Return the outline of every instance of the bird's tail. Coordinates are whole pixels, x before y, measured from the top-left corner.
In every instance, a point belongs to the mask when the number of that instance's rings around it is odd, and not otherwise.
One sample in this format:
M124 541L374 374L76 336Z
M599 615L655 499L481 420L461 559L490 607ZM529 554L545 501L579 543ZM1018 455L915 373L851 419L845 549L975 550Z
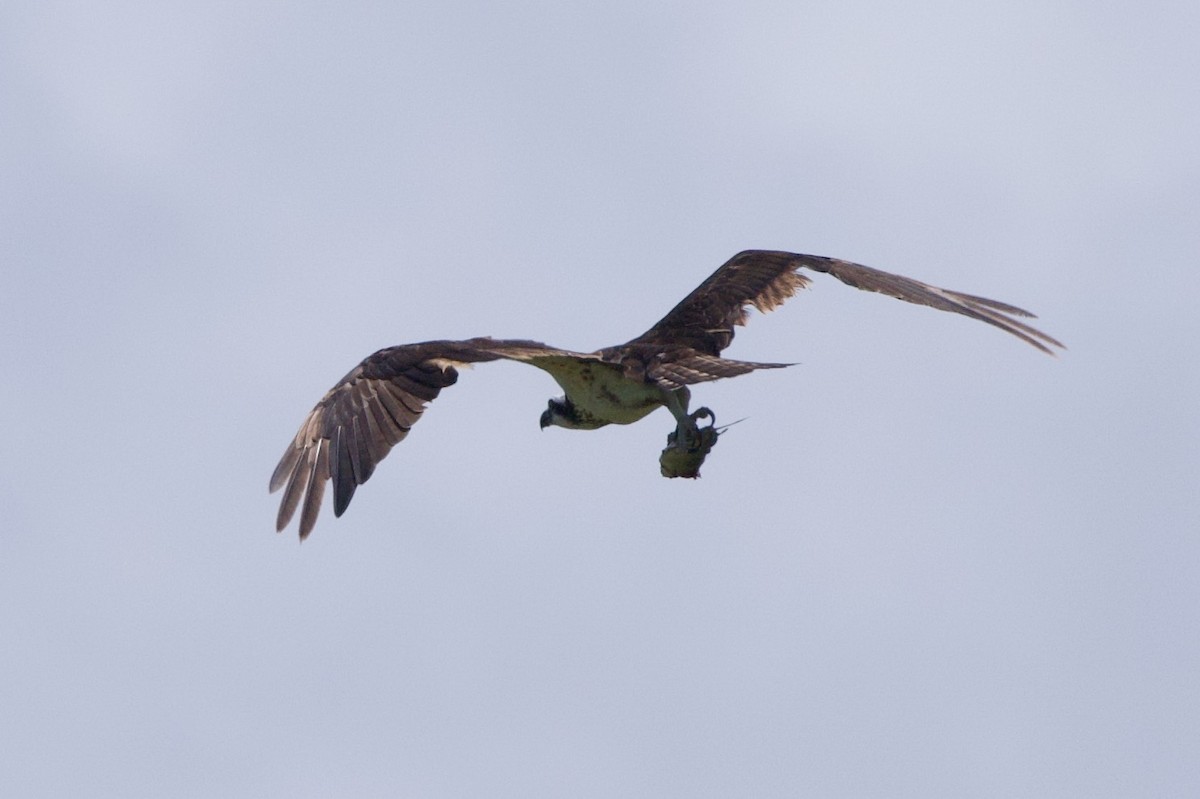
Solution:
M659 383L672 388L746 374L756 370L781 368L793 365L789 363L769 363L740 361L699 353L694 353L665 363L655 364L648 371L648 377Z

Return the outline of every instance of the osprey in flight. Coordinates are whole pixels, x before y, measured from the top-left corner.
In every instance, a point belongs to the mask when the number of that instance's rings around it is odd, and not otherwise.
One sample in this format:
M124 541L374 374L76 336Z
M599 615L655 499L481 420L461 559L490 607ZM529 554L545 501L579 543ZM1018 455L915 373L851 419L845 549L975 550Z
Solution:
M376 466L420 418L427 404L459 378L455 366L501 359L523 362L546 371L566 393L549 401L539 424L586 430L636 422L660 406L668 408L677 424L659 461L666 477L693 477L722 430L713 426L714 415L705 407L689 413L689 385L790 364L734 361L720 356L734 338L734 326L746 323L750 305L764 313L776 308L810 282L800 269L826 273L853 287L964 315L995 326L1046 353L1064 345L1015 317L1032 318L1031 313L1005 303L935 287L918 281L840 259L776 251L748 250L735 255L646 332L628 342L586 354L531 341L482 338L431 341L385 348L369 356L338 382L310 412L270 478L270 491L284 488L276 529L282 531L302 505L299 534L302 541L313 530L328 481L332 480L334 515L343 514L358 486L368 481Z

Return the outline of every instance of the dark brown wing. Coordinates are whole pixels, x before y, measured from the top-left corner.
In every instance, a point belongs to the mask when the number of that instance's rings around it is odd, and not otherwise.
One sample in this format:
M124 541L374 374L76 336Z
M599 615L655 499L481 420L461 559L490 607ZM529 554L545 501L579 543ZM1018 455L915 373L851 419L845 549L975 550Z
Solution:
M776 251L748 250L735 255L648 331L629 344L683 345L702 353L717 355L733 340L735 325L745 325L751 305L763 313L773 310L808 284L809 279L796 271L802 268L829 274L849 285L863 290L884 293L902 300L964 315L991 324L1052 355L1052 347L1065 348L1060 342L1014 317L1035 318L1033 314L1009 304L944 289L859 264L827 257Z
M977 296L940 288L909 278L843 260L819 256L793 255L798 266L829 274L846 284L862 290L882 293L908 302L960 314L992 325L1019 338L1045 353L1055 355L1051 347L1066 349L1061 342L1014 317L1037 318L1034 314L1009 304ZM770 255L789 255L785 253L766 253Z
M429 402L458 380L455 365L504 359L531 360L540 355L576 355L536 342L479 338L462 341L434 341L382 349L365 359L332 388L311 411L276 467L270 482L271 493L285 487L277 519L277 530L284 530L301 504L300 539L308 537L318 516L327 481L333 481L335 516L344 513L358 485L365 483L393 445L404 439Z
M650 329L628 344L653 344L668 347L682 347L715 357L733 341L735 325L744 325L748 318L748 309L752 306L764 313L771 311L808 284L809 279L796 272L795 256L788 253L760 251L745 251L736 255L718 269Z

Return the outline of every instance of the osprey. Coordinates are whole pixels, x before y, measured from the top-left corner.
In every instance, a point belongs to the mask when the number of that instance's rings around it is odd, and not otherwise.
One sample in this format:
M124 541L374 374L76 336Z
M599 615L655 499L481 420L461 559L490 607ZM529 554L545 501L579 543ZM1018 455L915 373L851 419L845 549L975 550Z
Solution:
M277 518L277 530L282 532L302 504L299 536L303 541L313 529L328 481L332 480L334 514L341 516L358 486L366 482L392 447L404 438L430 402L458 379L457 366L501 359L527 363L548 373L565 393L549 401L539 425L588 430L636 422L660 406L668 408L677 423L659 460L664 477L693 477L722 430L714 427L715 417L707 407L689 413L690 385L791 364L736 361L720 356L733 339L735 326L745 324L751 306L764 313L773 310L810 282L800 269L826 273L853 287L964 315L995 326L1048 354L1062 343L1014 317L1033 318L1029 312L1005 303L935 287L918 281L840 259L776 251L750 250L735 255L646 332L628 342L586 354L531 341L482 338L431 341L385 348L369 356L338 382L310 412L270 478L270 491L285 488Z

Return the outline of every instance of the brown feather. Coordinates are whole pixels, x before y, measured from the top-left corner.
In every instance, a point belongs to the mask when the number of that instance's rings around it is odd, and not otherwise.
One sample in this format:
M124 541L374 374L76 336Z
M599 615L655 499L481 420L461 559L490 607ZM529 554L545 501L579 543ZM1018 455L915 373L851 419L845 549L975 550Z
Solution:
M733 341L734 326L746 324L750 306L764 313L777 308L810 282L796 270L804 268L829 274L846 284L862 290L883 293L905 301L963 315L991 324L1052 355L1052 347L1065 348L1059 341L1013 317L1035 318L1033 314L1009 304L977 296L939 288L916 280L840 259L778 251L748 250L735 255L644 334L633 340L629 344L686 345L699 352L716 356Z
M731 343L734 337L734 326L746 324L751 306L764 313L774 310L808 284L808 278L797 273L793 261L784 253L767 253L759 251L747 251L735 255L679 303L648 331L630 342L688 347L698 352L716 356Z
M597 359L596 357L554 348L532 341L479 338L462 341L434 341L383 349L368 357L333 387L311 411L271 476L270 487L272 493L286 486L277 517L277 529L282 531L301 508L300 535L303 540L314 527L327 483L332 479L335 515L343 514L358 486L366 482L394 445L405 438L428 404L459 377L453 363L468 363L507 359L527 361L546 356Z

